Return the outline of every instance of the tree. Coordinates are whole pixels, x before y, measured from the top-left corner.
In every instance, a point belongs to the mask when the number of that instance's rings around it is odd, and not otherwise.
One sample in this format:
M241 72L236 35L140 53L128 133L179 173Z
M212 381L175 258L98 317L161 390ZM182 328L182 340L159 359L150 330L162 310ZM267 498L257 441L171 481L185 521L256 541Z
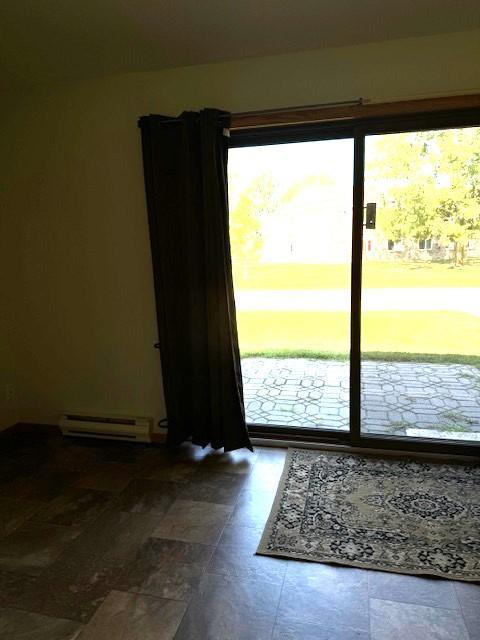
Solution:
M379 199L379 226L387 237L393 240L435 238L442 244L453 243L455 265L463 265L468 240L480 238L480 128L456 129L408 133L379 136L367 157L373 158L367 164L367 182L373 180L382 195Z
M230 214L230 234L233 262L237 265L242 267L243 275L247 276L249 265L259 259L263 245L262 225L264 219L275 211L278 205L277 190L272 175L266 172L255 177L246 188L238 192L232 200L236 202ZM230 184L235 190L235 178L230 176Z

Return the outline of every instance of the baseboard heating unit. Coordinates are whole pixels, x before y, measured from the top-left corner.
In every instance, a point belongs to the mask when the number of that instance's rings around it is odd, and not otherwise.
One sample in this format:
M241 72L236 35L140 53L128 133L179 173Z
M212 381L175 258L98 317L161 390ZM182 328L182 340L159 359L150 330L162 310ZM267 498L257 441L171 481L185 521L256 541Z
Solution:
M148 417L125 416L105 414L97 414L82 412L65 412L60 417L59 424L63 435L68 436L112 439L128 441L150 442L152 429L153 419Z

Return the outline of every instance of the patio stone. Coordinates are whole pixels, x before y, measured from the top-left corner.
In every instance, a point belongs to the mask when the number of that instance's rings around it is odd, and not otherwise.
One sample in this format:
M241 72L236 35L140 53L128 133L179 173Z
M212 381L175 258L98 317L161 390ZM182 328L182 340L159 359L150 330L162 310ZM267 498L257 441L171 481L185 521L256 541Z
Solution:
M480 434L480 370L470 365L364 361L362 365L362 429L367 433L406 435L408 429L442 432L444 436L454 438L457 433L474 434ZM316 428L319 424L326 428L346 430L349 423L349 362L298 358L244 358L242 364L247 422Z

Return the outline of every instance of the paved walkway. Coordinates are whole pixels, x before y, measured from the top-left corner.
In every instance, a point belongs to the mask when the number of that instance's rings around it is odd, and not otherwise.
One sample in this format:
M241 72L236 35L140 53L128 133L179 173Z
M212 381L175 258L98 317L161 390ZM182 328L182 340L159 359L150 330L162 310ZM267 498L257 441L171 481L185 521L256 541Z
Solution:
M462 365L380 362L367 361L362 364L362 400L363 430L368 433L404 435L420 435L415 430L422 430L426 437L440 437L478 440L480 432L480 371L473 366ZM278 424L292 426L329 428L347 430L349 421L349 364L345 362L307 359L245 358L242 362L246 413L248 422L262 424Z
M433 287L429 288L365 288L362 292L362 311L388 311L393 310L416 311L458 311L480 316L480 288L464 288ZM280 311L284 310L307 311L350 311L350 289L300 290L240 290L235 291L236 307L238 311Z

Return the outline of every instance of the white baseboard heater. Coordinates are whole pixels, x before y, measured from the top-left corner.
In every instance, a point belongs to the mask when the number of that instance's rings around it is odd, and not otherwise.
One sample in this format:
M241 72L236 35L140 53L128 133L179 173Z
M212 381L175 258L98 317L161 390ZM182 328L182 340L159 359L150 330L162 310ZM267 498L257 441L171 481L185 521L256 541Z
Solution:
M152 429L153 419L148 417L123 416L107 414L97 414L82 412L65 412L60 417L59 424L63 435L69 436L111 439L129 441L150 442Z

